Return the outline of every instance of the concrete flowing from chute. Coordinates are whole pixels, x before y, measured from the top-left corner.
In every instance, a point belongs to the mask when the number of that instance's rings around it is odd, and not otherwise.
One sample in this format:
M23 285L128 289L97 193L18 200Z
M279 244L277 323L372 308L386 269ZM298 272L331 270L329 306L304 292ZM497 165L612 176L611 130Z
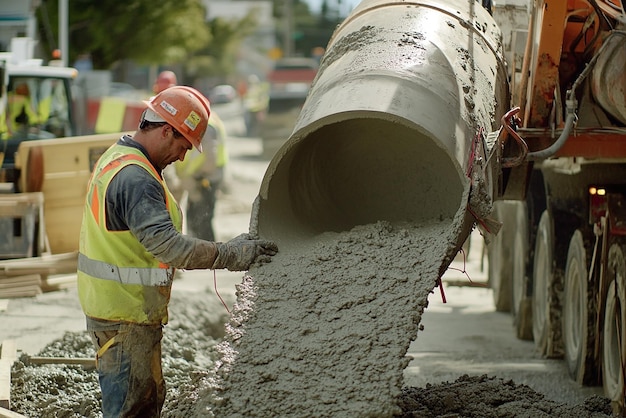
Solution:
M285 248L267 265L249 271L254 277L238 296L237 308L233 315L228 337L230 344L223 344L224 358L233 361L222 366L226 383L223 394L224 400L215 410L215 416L283 416L300 417L323 416L343 417L364 416L391 416L400 412L397 402L403 383L403 371L410 360L406 355L409 345L416 335L421 317L433 289L450 242L454 242L460 224L449 221L427 225L393 225L387 222L358 226L347 232L322 234L310 242Z

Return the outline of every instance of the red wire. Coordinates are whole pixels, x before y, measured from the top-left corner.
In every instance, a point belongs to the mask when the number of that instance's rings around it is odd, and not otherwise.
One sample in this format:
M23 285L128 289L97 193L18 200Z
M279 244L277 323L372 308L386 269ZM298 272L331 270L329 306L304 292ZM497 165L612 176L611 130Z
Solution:
M437 280L438 287L439 287L442 300L443 303L447 303L447 301L443 287L443 283L440 277Z
M463 257L463 269L461 269L453 267L449 267L449 269L461 272L461 273L465 274L468 279L470 283L473 283L469 274L466 270L466 256L465 252L463 248L459 248L461 249L459 251L462 253Z
M467 209L470 213L476 220L479 223L484 227L487 232L491 233L492 232L485 222L477 216L477 214L473 211L469 205L468 204Z
M217 287L216 272L217 271L213 270L213 275L214 275L213 279L214 283L214 289L216 294L220 300L222 304L225 308L226 310L229 314L231 313L227 305L221 296L219 292Z
M463 269L461 269L453 267L448 267L449 269L461 272L462 273L466 276L470 283L477 285L472 280L469 274L466 270L466 256L465 252L463 248L461 248L460 251L463 255Z

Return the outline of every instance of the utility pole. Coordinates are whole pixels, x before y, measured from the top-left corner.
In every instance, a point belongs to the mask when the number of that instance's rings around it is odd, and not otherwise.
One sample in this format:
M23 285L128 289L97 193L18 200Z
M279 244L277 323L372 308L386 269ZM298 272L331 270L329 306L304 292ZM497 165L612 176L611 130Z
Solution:
M68 16L68 0L59 0L59 38L58 42L61 53L62 66L68 66L69 53L68 30L69 21Z
M284 33L284 56L289 57L293 55L293 4L293 0L284 0L284 26L285 24Z

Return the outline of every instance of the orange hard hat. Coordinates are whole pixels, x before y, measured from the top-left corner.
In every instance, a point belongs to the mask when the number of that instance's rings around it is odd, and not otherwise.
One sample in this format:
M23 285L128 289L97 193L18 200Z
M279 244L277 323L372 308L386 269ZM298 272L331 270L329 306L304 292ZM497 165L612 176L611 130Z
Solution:
M150 122L165 122L169 124L179 132L200 152L202 152L202 147L201 142L207 127L210 114L210 105L208 100L199 92L191 87L183 86L175 86L166 89L150 99L144 102L148 107L141 119Z
M167 70L159 73L153 87L153 92L158 93L170 87L177 85L177 78L175 73L171 71Z

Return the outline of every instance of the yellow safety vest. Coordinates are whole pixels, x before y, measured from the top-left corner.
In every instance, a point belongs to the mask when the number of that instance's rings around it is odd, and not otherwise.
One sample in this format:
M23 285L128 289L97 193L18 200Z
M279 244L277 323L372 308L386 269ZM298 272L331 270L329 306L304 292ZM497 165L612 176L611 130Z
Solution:
M250 86L245 96L244 101L246 109L251 112L258 112L263 110L267 108L269 104L269 92L270 88L269 83L265 82L260 82Z
M176 174L182 179L194 178L195 174L204 170L209 171L226 166L228 158L227 150L225 144L226 131L223 122L215 113L211 113L208 123L209 127L213 127L217 134L217 138L203 138L203 153L199 153L195 148L187 152L183 161L175 161ZM216 144L210 144L206 143L207 139L211 141L216 141ZM206 175L211 173L202 173Z
M29 97L10 93L8 96L8 109L10 117L8 127L11 133L19 130L21 126L35 125L39 123L39 116L35 110ZM28 121L26 124L17 122L17 117L23 113L24 113Z
M78 294L83 310L88 317L110 321L118 321L151 325L166 324L168 320L167 306L169 302L174 269L162 263L146 250L130 231L109 231L106 226L105 205L106 190L114 176L124 167L131 164L139 165L154 176L163 186L166 197L166 204L174 225L179 232L182 228L182 215L177 203L158 173L143 154L136 149L114 144L102 156L92 174L86 199L80 236L78 268Z

